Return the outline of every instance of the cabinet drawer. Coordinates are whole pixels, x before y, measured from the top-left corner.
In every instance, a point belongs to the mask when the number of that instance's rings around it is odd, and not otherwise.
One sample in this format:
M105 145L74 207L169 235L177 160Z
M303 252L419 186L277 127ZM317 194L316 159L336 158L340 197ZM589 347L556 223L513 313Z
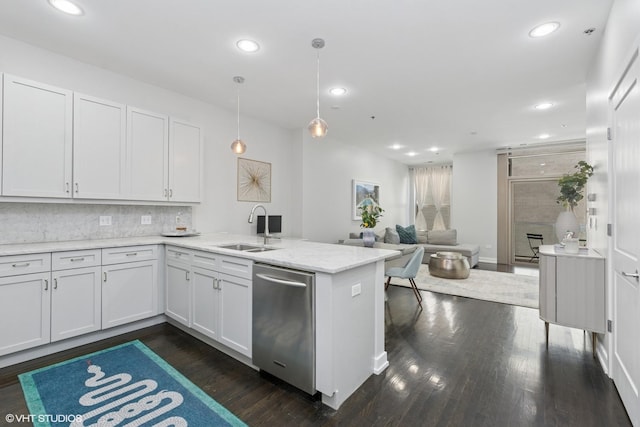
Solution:
M44 272L49 272L51 268L51 253L37 253L35 254L17 255L0 257L0 277L12 276L17 275Z
M220 258L219 271L224 273L238 277L250 279L252 278L252 269L253 261L248 259L234 257L222 256Z
M215 253L200 251L194 252L193 265L202 268L212 270L218 270L220 267L220 262L221 256Z
M52 269L53 271L86 267L101 266L101 250L97 249L95 250L74 251L56 252L52 253Z
M186 249L175 247L166 247L166 261L170 261L179 262L190 264L192 260L192 252Z
M157 245L145 245L143 246L135 246L121 247L102 249L102 265L107 265L131 262L150 260L157 259Z

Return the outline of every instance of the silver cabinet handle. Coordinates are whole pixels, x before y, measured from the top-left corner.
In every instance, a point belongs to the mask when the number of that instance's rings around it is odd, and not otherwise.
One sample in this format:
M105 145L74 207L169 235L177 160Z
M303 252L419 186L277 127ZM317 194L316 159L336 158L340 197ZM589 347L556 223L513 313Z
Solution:
M107 280L107 272L103 272L103 282L105 282L106 284Z
M75 192L76 194L79 193L79 185L76 181L75 186Z
M169 189L169 198L172 198L173 197L173 193L172 189Z
M57 289L58 285L58 283L57 278L54 278L54 285L53 289Z
M186 271L186 280L189 281L190 281L190 272L188 271Z
M136 256L139 254L136 252L132 252L134 253L128 253L124 256L130 257L128 256Z
M19 268L31 266L29 262L24 262L26 263L16 264L12 264L13 269L14 268Z
M45 286L44 290L47 291L48 289L48 280L46 279L43 281L45 282Z
M634 273L621 272L622 275L626 277L631 277L636 279L636 281L640 281L640 275L638 271L637 269Z
M65 185L65 192L68 194L70 191L70 186L69 182L66 182Z
M86 259L83 257L79 258L70 258L70 262L78 262L83 261Z

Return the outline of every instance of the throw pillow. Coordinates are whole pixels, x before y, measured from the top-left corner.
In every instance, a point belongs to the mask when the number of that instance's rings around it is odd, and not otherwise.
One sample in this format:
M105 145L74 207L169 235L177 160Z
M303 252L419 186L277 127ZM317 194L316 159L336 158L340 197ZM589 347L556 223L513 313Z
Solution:
M384 239L384 243L393 244L399 244L400 242L400 238L398 232L390 227L386 227L385 232Z
M400 239L400 243L411 244L417 244L417 238L414 224L406 227L403 227L399 225L396 225L396 230L398 234Z
M417 239L417 243L420 244L424 244L428 243L428 235L426 230L417 230L416 233Z
M442 245L457 245L457 233L456 229L450 229L448 230L433 230L429 231L427 235L429 244Z

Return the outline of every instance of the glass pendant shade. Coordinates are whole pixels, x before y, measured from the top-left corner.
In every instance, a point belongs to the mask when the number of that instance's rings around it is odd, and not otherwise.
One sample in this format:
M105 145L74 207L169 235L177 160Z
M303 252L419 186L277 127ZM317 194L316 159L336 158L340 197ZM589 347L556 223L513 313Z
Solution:
M246 150L246 145L240 138L240 104L239 85L243 83L245 79L240 76L235 76L233 79L238 86L237 93L237 137L231 145L231 149L233 153L238 155L243 154Z
M243 154L246 150L246 145L242 140L238 139L236 139L231 145L231 149L233 153L238 154Z
M308 129L313 138L320 138L326 136L328 129L328 125L322 118L318 117L309 122Z
M320 63L319 50L323 48L325 44L323 39L315 38L317 39L312 40L312 47L317 49L316 78L316 118L311 121L308 126L308 130L313 138L322 138L327 134L328 128L327 124L320 116L320 103L319 99L320 95L319 89L320 75Z

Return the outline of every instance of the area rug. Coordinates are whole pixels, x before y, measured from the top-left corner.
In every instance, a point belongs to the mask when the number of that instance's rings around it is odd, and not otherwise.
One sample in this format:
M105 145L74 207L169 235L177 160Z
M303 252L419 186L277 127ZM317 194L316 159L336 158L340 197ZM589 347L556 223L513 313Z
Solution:
M446 279L430 276L427 265L421 265L415 281L419 289L428 291L514 305L533 308L538 308L539 300L538 301L539 289L538 277L533 276L474 269L471 269L469 279ZM391 284L410 287L408 280L393 278Z
M138 340L19 375L20 380L30 414L29 421L35 426L83 426L88 425L107 426L134 426L147 425L170 426L246 426L238 418L214 400Z

